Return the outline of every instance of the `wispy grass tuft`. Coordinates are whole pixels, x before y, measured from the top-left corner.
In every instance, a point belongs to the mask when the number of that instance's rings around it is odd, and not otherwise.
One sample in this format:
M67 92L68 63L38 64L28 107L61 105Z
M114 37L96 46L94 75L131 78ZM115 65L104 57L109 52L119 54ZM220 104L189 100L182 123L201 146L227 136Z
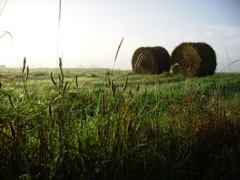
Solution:
M4 34L1 36L0 37L1 38L8 34L10 36L13 46L15 52L19 65L20 65L20 63L17 51L15 45L13 37L11 33L7 31L4 31ZM21 67L22 66L20 66L20 67Z
M224 68L221 70L223 72L225 69L238 62L240 62L240 60L235 60L237 61L234 61L229 64Z

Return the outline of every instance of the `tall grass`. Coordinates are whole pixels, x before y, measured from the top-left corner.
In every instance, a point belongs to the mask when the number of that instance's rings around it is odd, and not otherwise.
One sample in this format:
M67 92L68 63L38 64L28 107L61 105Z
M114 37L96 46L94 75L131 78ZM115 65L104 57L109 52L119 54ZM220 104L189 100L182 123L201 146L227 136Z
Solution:
M107 78L105 72L95 73L94 77L88 74L76 73L69 74L64 71L62 61L59 63L60 75L51 73L43 79L35 80L37 76L31 71L25 79L25 84L17 79L22 77L16 73L2 77L2 86L0 90L0 118L1 122L0 137L0 179L88 179L204 179L217 179L221 178L230 179L236 179L240 177L239 171L240 153L240 128L239 74L217 74L211 77L199 78L188 78L167 74L151 76L147 75L137 75L133 78L129 72L120 72L113 74L114 81L111 85L106 87L105 83ZM86 78L91 78L92 84L84 84ZM28 73L22 70L24 78ZM79 79L76 87L76 75ZM14 76L12 81L7 80Z

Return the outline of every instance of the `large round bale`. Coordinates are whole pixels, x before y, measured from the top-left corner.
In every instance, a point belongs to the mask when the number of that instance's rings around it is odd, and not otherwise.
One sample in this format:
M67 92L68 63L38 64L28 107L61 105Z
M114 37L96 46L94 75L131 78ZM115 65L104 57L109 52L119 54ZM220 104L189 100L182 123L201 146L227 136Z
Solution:
M188 76L200 76L198 77L204 76L213 75L215 71L217 63L216 60L216 56L215 52L212 47L207 44L203 42L193 43L194 42L189 42L187 43L183 43L176 47L172 53L170 60L170 62L172 69L174 73L180 73L184 74Z
M169 63L170 56L166 49L160 46L155 46L157 47L141 47L137 49L134 53L132 57L132 68L135 73L144 74L160 74L167 70L167 73L170 69L170 61Z

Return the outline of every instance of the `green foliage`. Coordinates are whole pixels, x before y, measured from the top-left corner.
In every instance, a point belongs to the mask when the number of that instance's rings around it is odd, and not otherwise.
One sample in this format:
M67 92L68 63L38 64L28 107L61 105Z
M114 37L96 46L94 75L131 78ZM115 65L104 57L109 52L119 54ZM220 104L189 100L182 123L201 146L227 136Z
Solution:
M27 79L27 72L18 72L8 71L1 74L0 103L0 179L16 179L20 178L35 179L153 179L157 177L161 179L217 179L221 178L232 179L240 177L240 151L239 147L240 141L240 83L239 74L216 74L212 76L200 78L188 78L184 76L167 73L160 75L137 75L130 72L116 71L111 77L106 71L82 72L70 70L66 73L60 66L59 74L46 71L40 72L36 70L30 70Z

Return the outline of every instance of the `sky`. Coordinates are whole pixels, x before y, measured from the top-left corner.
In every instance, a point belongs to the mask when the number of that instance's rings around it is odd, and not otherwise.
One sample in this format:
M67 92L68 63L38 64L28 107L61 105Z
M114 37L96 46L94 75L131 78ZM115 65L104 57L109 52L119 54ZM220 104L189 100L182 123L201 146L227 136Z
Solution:
M52 67L54 68L58 66L58 57L62 57L63 63L63 68L88 67L112 68L117 49L122 38L124 39L116 60L115 69L120 69L127 70L131 69L131 59L133 54L136 49L142 46L162 46L171 54L175 47L184 42L204 42L210 45L215 51L217 58L217 72L240 72L240 62L235 63L228 67L226 66L235 61L240 59L240 0L62 0L61 5L60 22L59 15L60 0L0 0L0 65L4 64L8 67L20 67L25 56L30 68L43 67Z

